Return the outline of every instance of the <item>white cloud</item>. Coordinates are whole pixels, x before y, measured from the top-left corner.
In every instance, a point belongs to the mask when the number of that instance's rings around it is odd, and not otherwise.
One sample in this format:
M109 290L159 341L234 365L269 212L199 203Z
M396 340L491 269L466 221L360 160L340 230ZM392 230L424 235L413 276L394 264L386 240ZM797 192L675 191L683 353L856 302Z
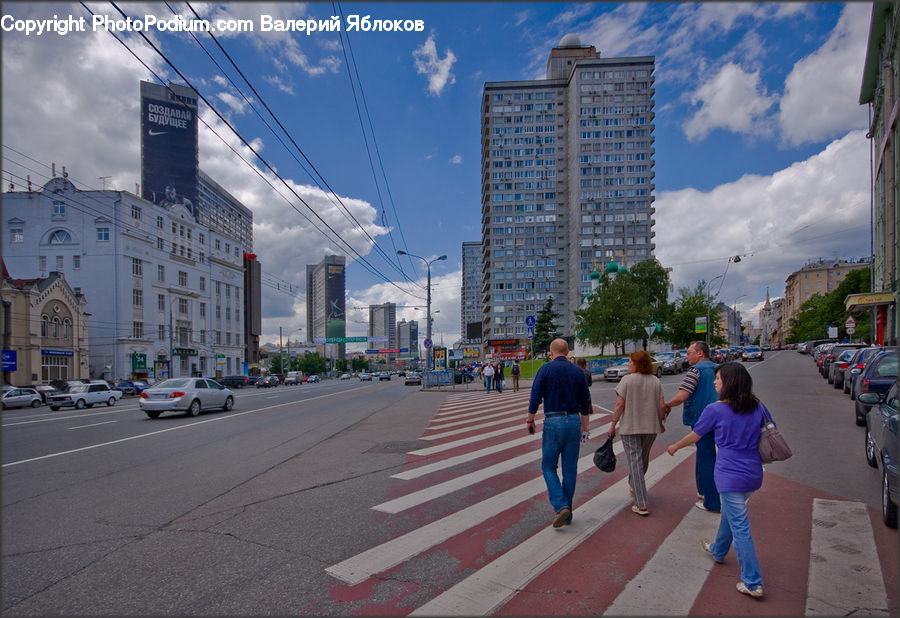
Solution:
M701 85L691 96L691 102L696 105L699 101L701 107L683 126L684 133L691 142L705 138L712 130L721 129L751 135L765 134L770 131L768 123L764 122L765 115L775 102L776 97L767 95L764 87L760 82L760 72L748 73L733 63L728 63L707 82Z
M675 287L694 287L700 279L708 282L728 268L719 299L730 305L742 293L753 299L763 296L768 285L772 296L783 295L785 278L812 259L836 257L854 259L868 255L869 202L868 143L862 131L854 131L828 145L822 152L768 176L749 175L706 192L690 189L660 193L655 203L657 256L663 266L672 267L672 281ZM740 263L728 265L728 257L746 254Z
M216 97L228 106L228 108L237 113L242 114L245 112L248 105L247 101L232 94L227 92L217 93Z
M462 156L458 154L452 157L449 161L452 164L461 164L462 162Z
M866 128L867 124L866 108L858 104L871 12L871 3L847 3L830 37L817 51L797 62L786 80L778 119L785 144L792 145L817 142L835 137L850 129Z
M417 73L426 75L428 80L427 93L440 97L446 87L455 83L455 77L451 71L456 58L452 50L448 49L443 59L438 54L433 33L422 45L413 51Z

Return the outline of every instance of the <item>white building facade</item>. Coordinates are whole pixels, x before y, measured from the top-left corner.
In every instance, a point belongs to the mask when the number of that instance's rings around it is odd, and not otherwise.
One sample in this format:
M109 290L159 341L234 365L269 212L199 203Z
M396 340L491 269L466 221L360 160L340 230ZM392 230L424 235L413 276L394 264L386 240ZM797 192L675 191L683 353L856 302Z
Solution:
M90 377L110 380L134 376L160 378L195 375L216 376L240 373L243 354L243 247L233 239L198 224L190 210L181 205L158 206L126 191L80 191L67 178L54 177L37 191L13 191L3 194L3 254L10 276L19 278L46 277L49 271L64 272L67 282L86 299L85 312L89 315Z

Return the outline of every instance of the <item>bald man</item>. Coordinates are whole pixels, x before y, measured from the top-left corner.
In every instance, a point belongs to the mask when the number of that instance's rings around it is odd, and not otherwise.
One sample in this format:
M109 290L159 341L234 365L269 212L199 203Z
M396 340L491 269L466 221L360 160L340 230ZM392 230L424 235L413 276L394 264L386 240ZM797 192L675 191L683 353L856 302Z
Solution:
M534 418L539 406L543 403L544 419L542 434L542 471L548 491L548 498L555 511L552 527L557 528L571 523L573 499L576 482L581 435L589 430L589 415L592 411L591 400L586 379L580 368L567 360L568 346L564 339L559 338L551 341L550 350L551 361L540 368L533 380L526 422L530 433L534 432ZM561 458L562 482L556 472Z

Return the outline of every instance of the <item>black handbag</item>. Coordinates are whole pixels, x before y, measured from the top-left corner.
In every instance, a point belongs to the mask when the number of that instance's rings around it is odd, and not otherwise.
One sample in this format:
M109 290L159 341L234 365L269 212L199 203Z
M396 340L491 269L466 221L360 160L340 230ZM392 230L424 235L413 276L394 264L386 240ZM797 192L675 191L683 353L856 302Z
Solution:
M616 462L616 456L613 451L613 437L609 436L607 439L595 452L593 460L595 465L602 471L607 472L612 472L615 470Z

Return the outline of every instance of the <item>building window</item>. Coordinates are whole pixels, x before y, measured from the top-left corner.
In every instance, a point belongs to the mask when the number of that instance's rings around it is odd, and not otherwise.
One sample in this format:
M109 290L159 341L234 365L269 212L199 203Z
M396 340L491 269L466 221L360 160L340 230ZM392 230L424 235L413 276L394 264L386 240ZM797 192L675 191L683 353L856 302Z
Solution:
M10 243L24 243L24 228L20 226L15 227L10 227Z
M166 308L166 299L165 295L159 293L158 298L158 310L164 312Z
M54 200L53 203L52 218L61 218L65 217L66 213L66 204L62 201Z
M143 339L143 322L137 321L133 321L133 337L139 339Z
M188 312L188 300L186 299L181 298L180 300L179 298L179 313L182 314L187 314Z
M163 237L157 237L157 249L160 250L164 250L164 242L162 238Z
M200 344L205 346L206 342L206 330L201 330L199 331L200 339ZM205 357L201 357L201 363L203 362L204 358ZM202 365L201 367L201 371L203 369Z
M97 235L97 241L102 242L109 241L109 227L96 227Z
M216 343L217 345L221 345L221 335L222 335L221 331L216 331Z
M204 303L200 303L199 306L199 314L200 318L205 318L206 316L206 304Z
M64 230L55 230L51 235L49 239L49 244L62 244L71 243L72 239L69 233Z
M41 316L41 337L49 337L49 321L50 323L49 316L45 314Z
M188 275L186 271L179 271L178 276L178 284L183 287L187 287L188 283Z
M220 240L218 239L216 239L214 244L215 248L217 251L220 250Z
M56 267L57 271L62 271L64 268L64 256L56 256Z
M62 336L64 339L68 339L71 325L71 321L68 317L62 320Z
M218 320L222 319L221 318L221 306L216 304L215 317Z
M138 307L143 307L143 297L141 289L133 289L133 306Z
M52 338L59 338L59 328L61 323L60 318L54 317L52 320L52 329L51 334Z
M157 278L159 282L164 282L165 280L165 266L163 265L158 265L157 274Z
M217 296L221 296L221 282L217 281L215 283L215 292Z
M231 287L229 284L225 284L225 296L226 298L230 298L230 291Z
M230 307L226 307L225 312L225 317L227 318L225 319L230 321L231 317L231 309Z
M164 225L164 221L163 217L159 216L158 215L156 219L157 223L157 229L162 230Z
M141 208L135 205L131 205L131 214L132 218L136 220L140 220L141 218Z
M165 340L166 336L165 329L165 325L161 324L159 325L158 326L158 339L161 340Z
M138 277L142 277L143 275L142 261L137 258L132 258L132 275Z
M205 234L203 233L199 233L198 236L198 241L200 245L204 245L205 243Z
M47 260L46 256L41 255L43 256L39 256L39 270L44 273L47 269Z
M200 291L205 291L206 289L206 278L201 276L199 280L199 287Z

